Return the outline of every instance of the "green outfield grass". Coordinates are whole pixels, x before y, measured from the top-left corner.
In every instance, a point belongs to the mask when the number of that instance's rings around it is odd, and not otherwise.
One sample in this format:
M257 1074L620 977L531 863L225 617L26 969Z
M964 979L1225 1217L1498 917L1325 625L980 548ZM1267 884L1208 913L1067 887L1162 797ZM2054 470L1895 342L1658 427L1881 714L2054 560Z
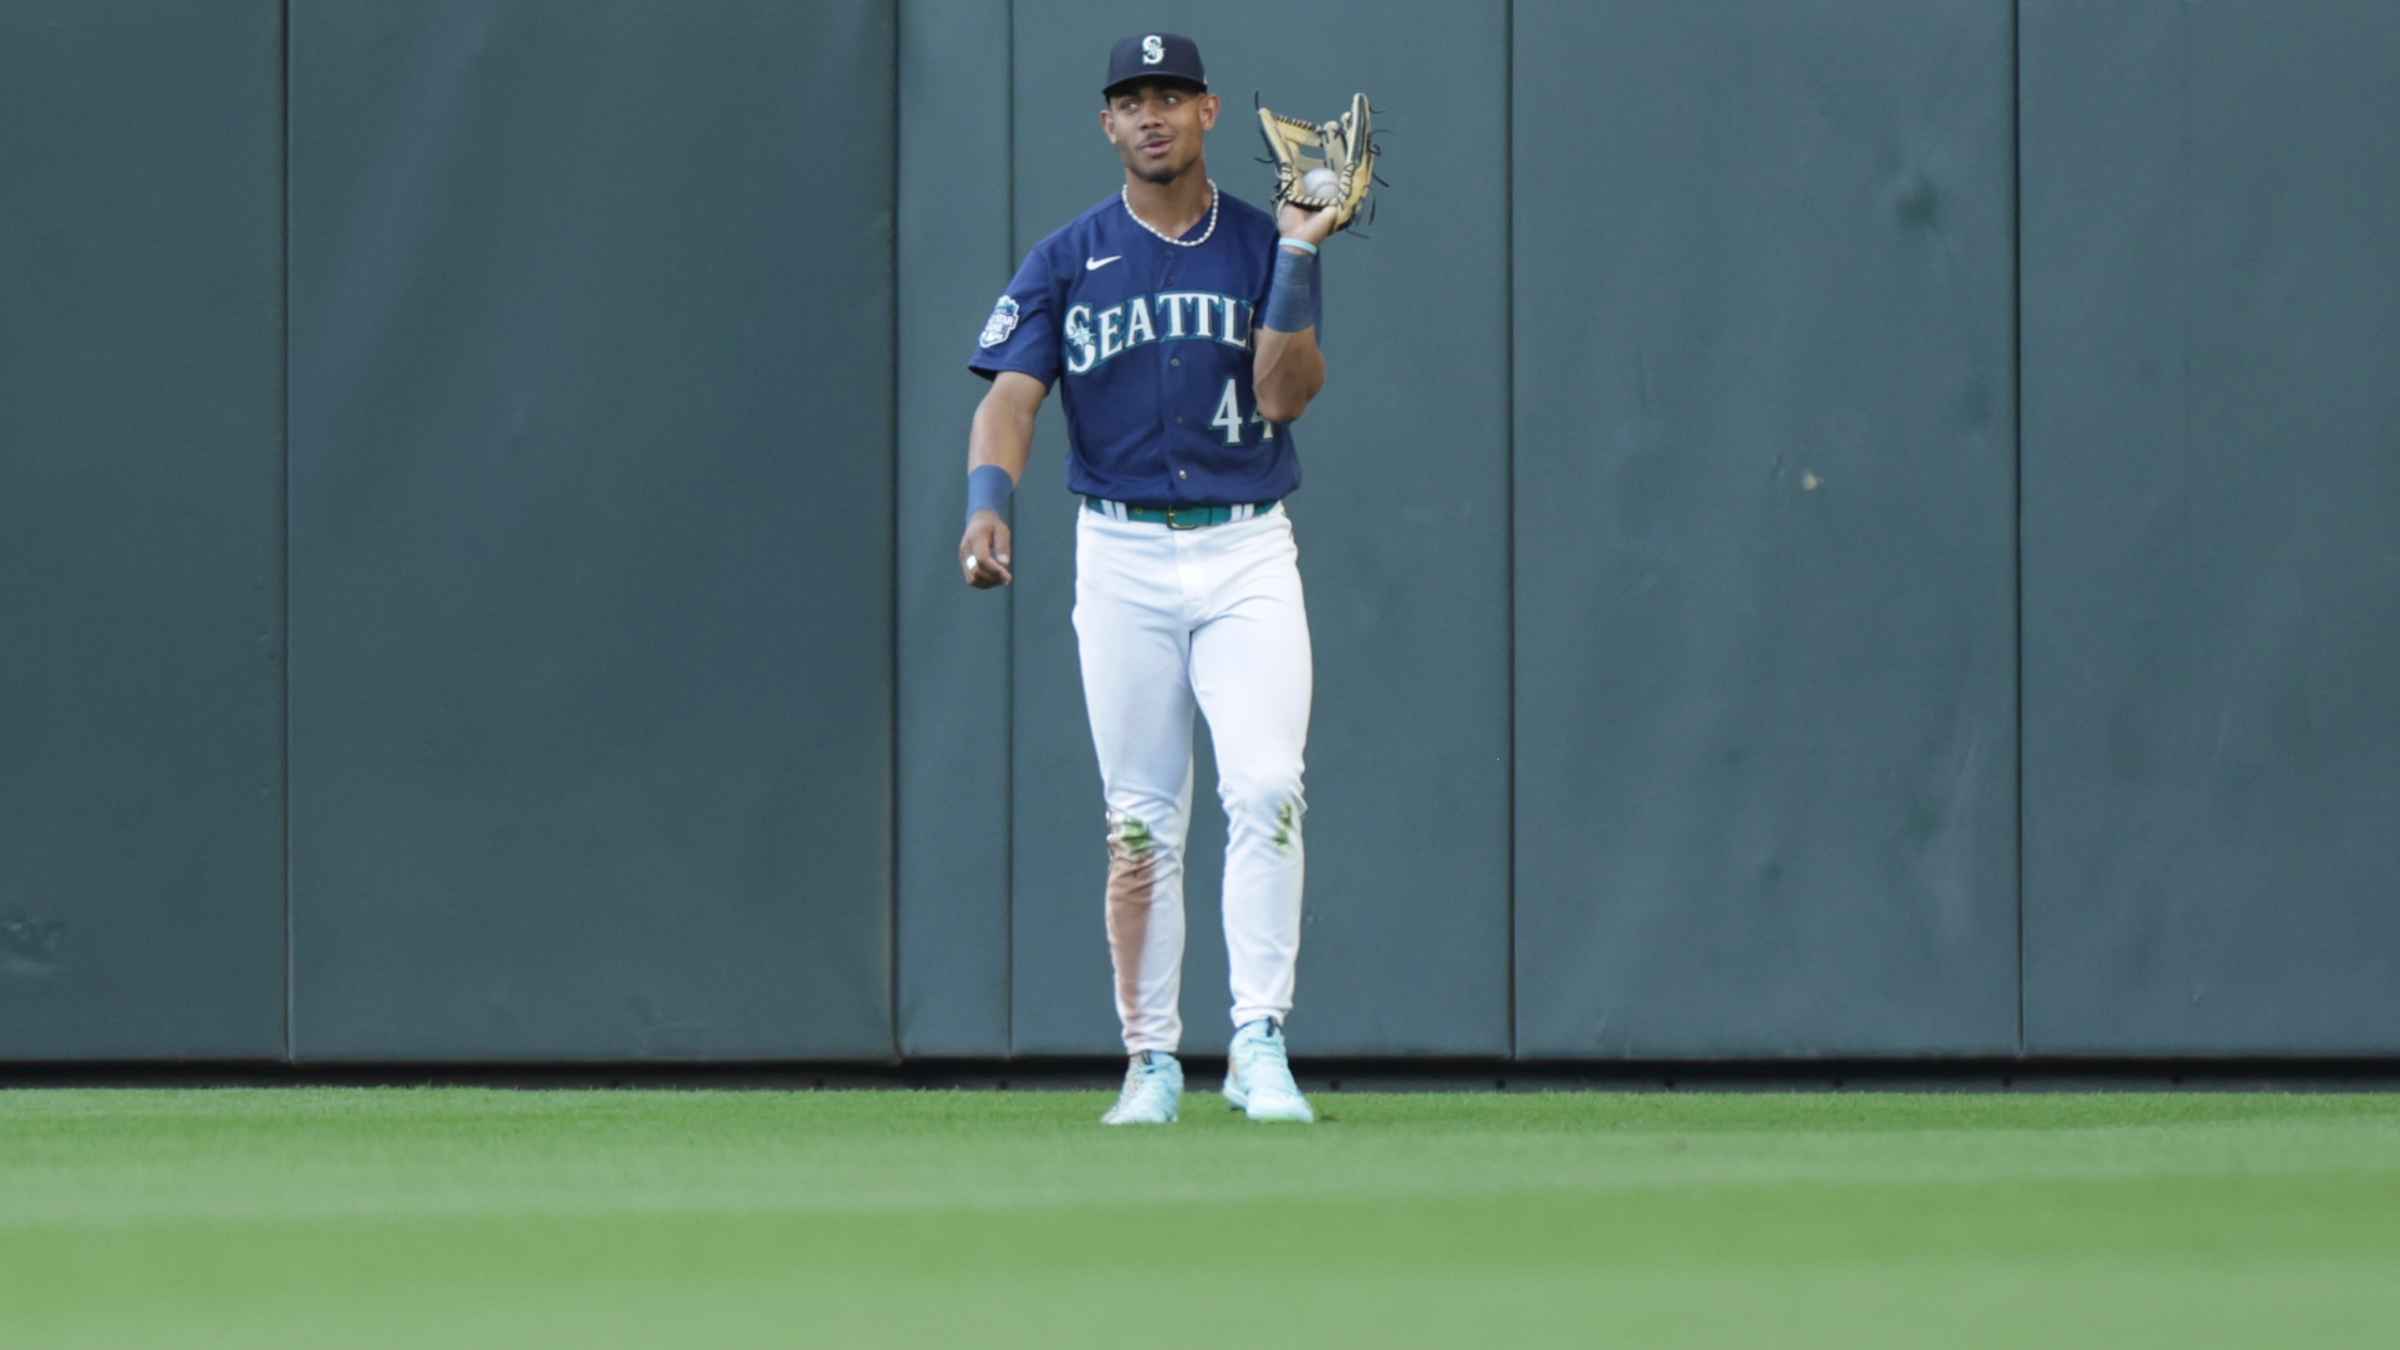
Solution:
M1315 1129L1249 1127L1195 1095L1180 1126L1149 1132L1099 1130L1100 1094L292 1089L0 1091L0 1344L14 1345L1088 1345L1795 1346L2369 1346L2400 1333L2400 1097L2228 1095L1322 1095Z

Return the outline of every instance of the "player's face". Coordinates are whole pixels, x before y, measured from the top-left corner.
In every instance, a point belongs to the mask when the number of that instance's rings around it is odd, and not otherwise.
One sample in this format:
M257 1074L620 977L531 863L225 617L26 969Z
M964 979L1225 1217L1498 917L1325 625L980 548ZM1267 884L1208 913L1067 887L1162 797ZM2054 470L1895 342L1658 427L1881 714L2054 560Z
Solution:
M1161 81L1138 84L1118 91L1103 107L1100 124L1130 173L1151 183L1170 184L1201 161L1204 137L1215 123L1220 105L1217 97L1181 84Z

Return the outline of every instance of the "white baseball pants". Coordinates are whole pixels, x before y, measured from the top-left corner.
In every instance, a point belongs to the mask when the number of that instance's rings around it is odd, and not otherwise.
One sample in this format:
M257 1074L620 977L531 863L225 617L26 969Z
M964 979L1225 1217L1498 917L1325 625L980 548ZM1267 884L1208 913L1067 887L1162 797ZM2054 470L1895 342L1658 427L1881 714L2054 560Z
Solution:
M1219 796L1229 821L1223 904L1234 1025L1290 1012L1300 937L1303 881L1303 756L1313 688L1312 655L1291 521L1280 507L1254 518L1193 529L1115 519L1078 509L1075 621L1087 709L1103 783L1109 863L1105 910L1119 1016L1128 1053L1180 1048L1180 973L1185 934L1183 852L1192 803L1194 711L1207 718L1219 769Z

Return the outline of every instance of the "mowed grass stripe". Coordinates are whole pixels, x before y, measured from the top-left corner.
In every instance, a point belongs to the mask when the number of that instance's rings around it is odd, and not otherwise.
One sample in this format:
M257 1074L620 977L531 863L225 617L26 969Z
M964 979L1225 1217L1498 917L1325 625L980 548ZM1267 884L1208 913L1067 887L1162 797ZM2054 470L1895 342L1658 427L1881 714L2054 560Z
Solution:
M1183 1126L1138 1134L1098 1130L1099 1094L298 1090L0 1093L0 1325L25 1344L651 1344L665 1338L776 1343L1098 1344L1141 1326L1146 1343L1453 1344L1500 1335L1537 1344L1816 1345L2087 1343L2105 1329L2112 1344L2358 1343L2341 1339L2400 1312L2389 1273L2400 1261L2400 1099L2373 1096L1339 1095L1323 1099L1335 1122L1313 1130L1254 1129L1195 1100ZM1214 1319L1269 1318L1255 1337Z

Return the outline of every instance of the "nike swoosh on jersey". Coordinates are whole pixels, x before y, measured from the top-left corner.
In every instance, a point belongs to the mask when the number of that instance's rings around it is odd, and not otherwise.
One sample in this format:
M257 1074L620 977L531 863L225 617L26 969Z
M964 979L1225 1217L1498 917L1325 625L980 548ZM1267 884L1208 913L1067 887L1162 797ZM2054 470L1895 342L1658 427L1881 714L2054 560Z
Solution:
M1095 259L1087 257L1086 267L1087 271L1097 270L1121 259L1122 255L1112 255L1108 257Z

